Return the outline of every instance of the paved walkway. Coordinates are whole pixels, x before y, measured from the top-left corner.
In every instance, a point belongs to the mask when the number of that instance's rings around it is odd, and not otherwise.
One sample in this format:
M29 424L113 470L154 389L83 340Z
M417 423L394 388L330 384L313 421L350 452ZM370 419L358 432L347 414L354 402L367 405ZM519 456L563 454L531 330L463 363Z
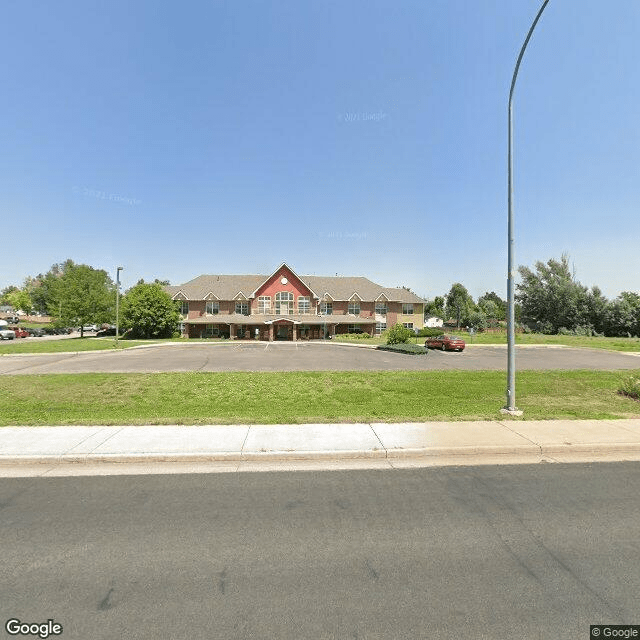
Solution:
M0 429L0 476L57 474L162 472L174 470L202 471L313 468L392 467L472 464L559 462L602 460L640 460L640 419L595 421L522 421L516 420L471 422L269 425L4 427Z

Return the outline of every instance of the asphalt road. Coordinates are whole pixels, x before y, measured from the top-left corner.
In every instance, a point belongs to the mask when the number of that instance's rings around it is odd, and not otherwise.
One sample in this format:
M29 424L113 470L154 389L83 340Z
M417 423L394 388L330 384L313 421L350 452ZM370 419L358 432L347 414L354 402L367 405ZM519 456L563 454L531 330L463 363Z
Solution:
M0 359L0 374L81 373L96 372L246 371L379 370L505 370L507 353L505 348L494 346L471 346L461 353L453 352L430 351L427 356L416 356L334 344L312 343L239 343L232 344L174 344L117 351L82 352L74 354L3 355ZM517 366L519 370L534 369L600 369L607 370L640 368L640 356L605 350L540 347L516 347Z
M138 639L355 638L378 639L454 638L587 639L590 624L640 624L640 467L637 463L512 466L406 470L0 479L0 618L42 623L50 618L63 625L63 639Z

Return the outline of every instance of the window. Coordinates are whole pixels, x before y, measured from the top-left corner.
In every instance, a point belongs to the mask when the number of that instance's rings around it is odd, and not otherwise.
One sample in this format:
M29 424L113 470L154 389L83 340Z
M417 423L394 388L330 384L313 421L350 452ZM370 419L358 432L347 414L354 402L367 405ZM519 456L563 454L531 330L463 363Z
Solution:
M380 335L383 331L385 331L387 327L386 323L377 322L376 324L375 333L376 335Z
M298 296L298 314L310 314L310 296Z
M247 301L236 301L235 306L235 313L238 314L245 315L249 315L249 305Z
M181 301L180 306L181 304L180 313L183 315L188 315L189 311L189 302L187 301Z
M411 322L409 323L403 323L404 328L413 329L413 323Z
M271 314L271 296L258 296L258 314Z
M332 303L330 302L322 302L320 305L320 313L324 315L332 315Z
M375 314L378 315L386 315L388 311L388 307L386 303L376 303L375 306Z
M216 300L216 302L207 302L206 305L206 314L210 315L214 315L219 313L219 304Z
M348 314L359 315L360 313L360 302L357 300L351 300L353 301L349 301L348 308Z
M209 324L210 325L206 325L205 333L205 337L219 337L219 328L217 325L213 325Z
M292 292L283 291L276 293L275 299L275 310L276 314L281 315L285 315L293 313L294 296Z
M353 334L360 334L365 333L360 325L353 324L349 324L348 327L348 333Z
M403 303L402 308L402 314L405 315L413 315L414 312L412 303Z

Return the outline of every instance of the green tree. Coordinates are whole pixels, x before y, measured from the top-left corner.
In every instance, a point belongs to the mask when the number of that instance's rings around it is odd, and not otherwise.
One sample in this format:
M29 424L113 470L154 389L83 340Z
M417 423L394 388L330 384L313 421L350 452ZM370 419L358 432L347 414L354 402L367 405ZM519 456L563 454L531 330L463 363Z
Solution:
M131 337L138 338L166 338L171 337L181 319L177 304L163 289L161 285L156 283L151 284L139 283L126 292L122 300L121 307L121 322L123 329L131 331Z
M88 324L99 324L113 321L115 313L115 286L106 271L95 269L87 265L77 265L72 263L66 265L54 288L52 299L50 305L58 315L58 322L66 326L82 326Z
M507 304L506 300L501 299L500 296L493 291L491 291L478 298L477 307L486 314L488 320L506 320Z
M473 328L477 331L484 331L488 326L488 318L484 311L480 310L473 310L469 315L468 321L468 325Z
M456 319L458 329L461 324L465 325L469 323L470 316L471 312L475 310L475 304L471 296L463 285L459 283L454 283L446 297L446 306L445 310L447 317Z
M18 286L13 285L9 285L3 289L0 293L0 304L5 305L9 305L11 304L9 300L9 294L19 290Z
M590 325L588 298L588 289L575 279L569 268L569 259L567 255L563 255L560 260L550 259L546 264L540 261L535 263L535 272L523 265L518 268L522 281L516 285L517 291L516 297L522 306L521 317L523 322L545 333L557 333L561 327L571 330Z
M604 327L605 334L609 336L640 336L640 295L633 292L622 292L614 301L609 304L605 312Z
M444 318L445 312L445 298L442 296L436 296L432 301L428 301L425 305L425 321L428 317L433 316L441 318Z
M27 314L31 314L33 307L31 297L27 289L16 289L7 295L8 302L14 309L23 311Z

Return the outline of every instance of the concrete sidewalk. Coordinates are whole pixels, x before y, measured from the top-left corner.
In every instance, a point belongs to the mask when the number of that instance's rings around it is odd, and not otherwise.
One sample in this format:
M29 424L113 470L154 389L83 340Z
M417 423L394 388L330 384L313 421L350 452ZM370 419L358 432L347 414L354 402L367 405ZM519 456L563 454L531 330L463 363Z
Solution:
M602 460L640 460L640 419L621 420L553 421L515 421L339 424L171 426L96 426L6 427L0 429L0 475L44 475L45 464L48 475L107 473L117 467L117 473L199 471L231 471L311 468L334 468L430 466L468 464L560 462Z

